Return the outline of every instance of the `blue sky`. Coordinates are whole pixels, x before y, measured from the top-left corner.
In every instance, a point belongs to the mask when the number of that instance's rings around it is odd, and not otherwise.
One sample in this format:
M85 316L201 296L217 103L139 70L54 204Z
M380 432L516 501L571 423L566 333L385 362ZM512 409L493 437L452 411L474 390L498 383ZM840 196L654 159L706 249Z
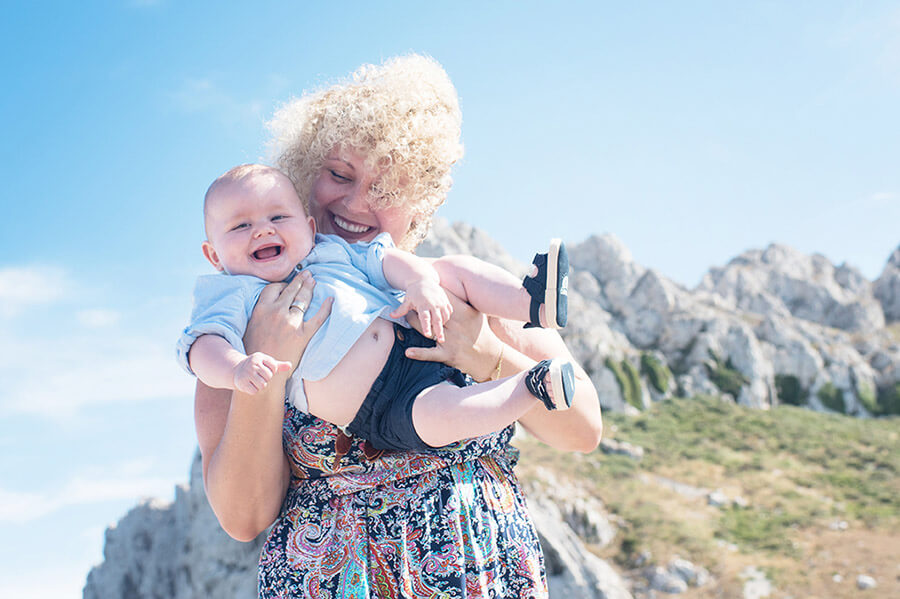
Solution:
M265 157L265 122L280 103L368 63L411 50L431 54L445 66L461 95L466 156L455 173L455 188L439 214L483 228L523 262L552 235L576 243L595 233L613 232L630 248L636 260L688 286L741 251L777 241L859 267L873 279L900 242L900 118L900 8L893 2L684 2L680 3L532 2L250 3L124 0L88 3L31 3L8 9L0 25L3 218L0 224L0 539L0 596L77 597L89 567L101 559L103 531L142 496L171 498L174 485L185 480L194 446L190 380L173 363L173 342L187 315L193 277L208 270L198 249L203 236L199 202L208 183L229 166Z

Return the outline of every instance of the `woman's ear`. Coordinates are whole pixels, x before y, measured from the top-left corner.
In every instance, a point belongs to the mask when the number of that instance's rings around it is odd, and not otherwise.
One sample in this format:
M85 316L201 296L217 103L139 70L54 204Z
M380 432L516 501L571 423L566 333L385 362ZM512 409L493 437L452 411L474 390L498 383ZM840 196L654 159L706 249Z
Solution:
M220 272L224 272L224 267L221 262L215 249L209 241L204 241L201 246L203 255L212 265L215 268Z

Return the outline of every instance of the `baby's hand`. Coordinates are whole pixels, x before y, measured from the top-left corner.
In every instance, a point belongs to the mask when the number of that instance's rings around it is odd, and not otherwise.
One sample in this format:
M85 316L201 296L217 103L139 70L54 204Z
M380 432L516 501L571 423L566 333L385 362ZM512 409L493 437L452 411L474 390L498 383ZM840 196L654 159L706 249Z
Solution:
M438 282L430 279L423 279L412 284L406 290L406 297L402 305L389 315L396 318L406 315L411 309L416 311L422 326L422 331L425 336L433 338L440 342L444 341L443 329L444 325L449 319L452 313L452 307L445 290L440 286Z
M290 362L280 361L264 353L256 352L249 355L234 367L234 389L249 394L255 394L264 389L276 372L289 372L292 366Z

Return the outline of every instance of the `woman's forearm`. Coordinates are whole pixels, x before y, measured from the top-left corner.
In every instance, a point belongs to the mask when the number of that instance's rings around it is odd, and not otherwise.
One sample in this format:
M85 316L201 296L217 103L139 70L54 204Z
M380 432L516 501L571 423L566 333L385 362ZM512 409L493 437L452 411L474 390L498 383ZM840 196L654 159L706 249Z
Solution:
M242 541L249 541L265 530L278 517L290 478L288 463L282 448L283 395L285 375L273 379L265 390L252 396L236 392L214 389L198 383L195 399L195 419L203 463L204 481L208 499L222 527L230 536Z
M557 333L553 331L538 329L521 329L521 323L490 318L489 322L492 330L505 343L500 376L510 376L530 368L539 360L558 357L571 360L576 367L575 395L571 407L564 411L547 411L538 401L535 408L518 420L533 435L542 441L560 450L588 452L593 451L599 443L602 435L602 416L597 392L586 373L576 362Z

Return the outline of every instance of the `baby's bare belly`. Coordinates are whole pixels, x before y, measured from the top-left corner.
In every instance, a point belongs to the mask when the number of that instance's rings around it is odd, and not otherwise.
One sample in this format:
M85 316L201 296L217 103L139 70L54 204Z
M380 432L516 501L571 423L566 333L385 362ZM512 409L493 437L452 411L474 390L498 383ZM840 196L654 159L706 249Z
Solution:
M350 423L362 404L373 383L384 367L394 342L393 323L377 317L329 374L323 379L316 381L303 381L308 402L310 413L324 420L343 426Z

